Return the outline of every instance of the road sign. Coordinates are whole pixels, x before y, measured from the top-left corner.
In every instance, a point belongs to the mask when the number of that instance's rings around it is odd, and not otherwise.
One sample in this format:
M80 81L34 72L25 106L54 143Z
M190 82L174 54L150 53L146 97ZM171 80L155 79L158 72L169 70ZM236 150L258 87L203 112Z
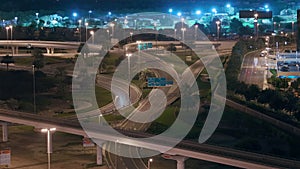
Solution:
M0 150L0 166L3 165L10 165L11 161L11 153L10 149L6 149L4 150Z
M138 45L138 49L141 50L145 50L149 48L152 48L153 47L152 43L139 43Z
M165 78L164 77L160 78L152 77L148 77L147 80L148 83L147 84L148 87L163 87L173 85L173 81L172 80L168 80Z

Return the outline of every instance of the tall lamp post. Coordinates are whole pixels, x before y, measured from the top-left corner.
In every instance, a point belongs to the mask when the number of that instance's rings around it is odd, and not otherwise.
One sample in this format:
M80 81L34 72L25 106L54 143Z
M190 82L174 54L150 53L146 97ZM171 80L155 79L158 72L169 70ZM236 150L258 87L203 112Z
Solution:
M217 22L216 20L217 30L217 39L220 40L220 26L221 22L218 20Z
M88 35L87 31L88 27L88 23L86 21L85 25L86 31L86 43L87 41Z
M90 32L92 39L92 44L94 44L94 31L90 31Z
M182 40L184 43L185 38L185 34L186 28L183 28L181 29L182 33Z
M81 35L81 30L82 20L81 19L78 21L79 25L79 39L80 43L82 38L81 37L82 33Z
M41 129L42 134L43 133L47 133L47 146L48 162L48 169L52 168L51 167L51 162L50 155L52 152L52 133L56 131L56 128L52 128L48 129L49 128L43 128L45 129Z
M150 169L151 165L151 164L153 161L153 159L151 157L148 161L147 169Z
M32 65L33 77L33 113L36 114L36 96L35 81L35 65Z
M11 37L10 37L12 41L13 37L13 26L11 24L9 27L11 30Z
M112 23L110 25L112 28L111 36L113 39L114 33L114 27L115 25L116 24Z
M90 10L88 11L89 15L89 20L91 18L92 10Z
M181 29L183 29L184 25L184 18L181 18L181 22L182 26Z
M174 37L176 40L177 33L177 29L174 29Z
M255 13L254 16L254 24L255 28L256 40L258 37L258 13Z
M129 104L127 105L130 105L130 95L131 97L130 92L130 88L131 78L130 65L130 57L133 55L130 53L126 53L126 55L128 58L128 74L129 88L129 94L128 92L129 96Z
M115 168L117 169L118 168L117 161L118 163L117 154L117 146L118 140L116 140L115 145Z
M198 25L193 26L195 27L195 33L194 36L196 42L197 39L197 35Z
M294 21L292 21L292 35L294 35Z
M9 34L8 36L9 31L8 33L9 29L9 27L8 26L4 27L6 28L6 39L7 41L6 50L8 50L8 40Z
M133 37L133 32L130 32L131 42L133 41L132 35Z

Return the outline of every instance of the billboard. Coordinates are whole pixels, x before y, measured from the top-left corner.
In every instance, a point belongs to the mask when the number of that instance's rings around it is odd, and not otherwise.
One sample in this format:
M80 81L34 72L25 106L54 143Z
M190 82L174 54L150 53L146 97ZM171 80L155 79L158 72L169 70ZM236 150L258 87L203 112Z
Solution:
M148 77L147 80L147 86L150 87L163 87L173 85L173 81L169 80L168 80L165 78L164 77L160 78L152 77Z
M272 17L272 11L262 11L246 10L240 10L239 13L239 18L254 18L254 14L256 14L257 12L258 16L257 18L260 19L271 19Z

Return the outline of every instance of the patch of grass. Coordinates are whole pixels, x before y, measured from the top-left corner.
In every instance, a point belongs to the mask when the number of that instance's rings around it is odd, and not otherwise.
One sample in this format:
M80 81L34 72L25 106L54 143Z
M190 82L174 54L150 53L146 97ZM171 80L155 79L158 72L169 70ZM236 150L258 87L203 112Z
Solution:
M14 57L15 63L15 64L23 66L28 66L32 65L33 59L33 57Z
M109 122L117 121L126 119L121 115L119 114L107 114L109 115L104 115L105 120Z
M98 105L100 107L104 106L112 102L112 97L111 92L105 89L98 86L95 86L95 93Z
M34 58L30 56L28 57L14 57L15 63L15 64L23 66L31 66ZM57 57L44 57L44 61L45 65L60 63L64 63L66 59Z
M175 113L176 111L176 107L167 107L160 117L155 120L155 122L162 124L166 126L171 126L176 119Z

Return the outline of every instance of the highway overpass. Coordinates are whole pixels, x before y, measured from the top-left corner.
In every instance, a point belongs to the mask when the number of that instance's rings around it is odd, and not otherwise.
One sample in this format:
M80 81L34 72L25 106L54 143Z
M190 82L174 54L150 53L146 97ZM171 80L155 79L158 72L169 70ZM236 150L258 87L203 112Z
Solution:
M247 152L221 147L208 145L204 144L199 144L194 142L183 141L179 145L172 149L167 152L167 154L188 157L223 164L243 168L269 169L272 168L300 168L300 162L292 160L284 159L270 156ZM31 126L38 128L50 128L55 127L59 131L87 137L87 134L82 130L81 126L77 123L59 119L53 118L46 118L42 116L38 115L1 109L0 110L0 120L3 121ZM163 144L159 145L154 143L138 141L131 141L127 139L121 139L107 132L106 132L105 128L101 129L97 128L97 132L93 134L96 138L100 138L103 140L115 142L117 140L121 144L138 147L142 147L148 149L159 151L165 148ZM149 137L149 135L142 133L138 133L126 131L118 130L119 132L132 137ZM165 140L160 140L162 143L167 141Z
M68 42L50 41L42 41L24 40L0 40L0 46L7 47L11 48L13 54L18 54L19 52L19 47L32 48L44 48L46 49L48 54L54 54L55 49L70 49L77 50L80 44L79 42Z

